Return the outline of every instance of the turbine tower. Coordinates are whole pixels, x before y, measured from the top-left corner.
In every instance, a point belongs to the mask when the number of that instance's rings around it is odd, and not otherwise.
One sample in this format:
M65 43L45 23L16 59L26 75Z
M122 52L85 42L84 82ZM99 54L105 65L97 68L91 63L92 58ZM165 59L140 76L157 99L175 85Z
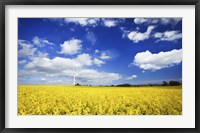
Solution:
M75 71L73 67L73 85L75 86L76 83L75 78Z

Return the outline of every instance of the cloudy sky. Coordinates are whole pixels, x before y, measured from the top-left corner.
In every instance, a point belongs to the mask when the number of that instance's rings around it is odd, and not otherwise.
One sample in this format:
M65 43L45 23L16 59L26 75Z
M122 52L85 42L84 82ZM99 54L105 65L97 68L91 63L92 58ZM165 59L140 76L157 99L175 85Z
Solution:
M75 72L76 78L76 83L96 85L105 85L126 83L135 84L160 83L163 81L176 80L181 81L182 77L182 22L181 18L18 18L18 84L62 84L73 85L73 75Z

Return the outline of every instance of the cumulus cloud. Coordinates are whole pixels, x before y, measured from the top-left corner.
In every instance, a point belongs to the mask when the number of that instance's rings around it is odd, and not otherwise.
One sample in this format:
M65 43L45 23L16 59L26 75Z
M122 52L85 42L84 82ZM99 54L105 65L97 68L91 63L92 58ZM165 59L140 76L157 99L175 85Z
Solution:
M78 39L72 39L67 41L66 40L63 44L59 45L61 46L61 51L58 53L62 54L73 55L78 53L82 48L82 43L81 45L82 41Z
M152 31L155 27L156 26L148 26L147 30L145 30L147 31L143 33L136 31L132 31L127 34L128 39L134 41L132 42L137 43L141 41L145 40L149 38Z
M117 21L116 20L108 19L103 19L104 26L111 28L109 27L115 27L117 25Z
M119 80L121 77L122 76L116 73L100 72L96 70L92 69L84 69L82 70L77 72L77 78L84 79L82 80L87 82L85 83L94 84L109 84L116 80Z
M149 51L141 52L136 54L133 61L133 64L144 70L154 70L152 71L158 70L169 67L179 64L182 62L182 49L177 50L175 49L170 51L165 52L161 52L157 53L154 54Z
M102 64L105 64L105 61L101 60L97 58L94 58L93 63L97 65L98 66L102 66Z
M39 84L41 83L45 84L73 84L73 73L74 71L69 69L70 70L64 70L60 72L60 71L49 74L48 72L48 74L35 71L19 71L19 79L24 82L28 82L22 80L25 79L20 77L27 77L31 76L32 79L31 82ZM84 84L84 85L88 84L93 85L105 85L110 84L117 80L121 79L121 75L117 73L115 73L103 72L92 69L79 69L75 71L76 74L76 83ZM39 80L35 81L34 80L33 81L34 77L40 77ZM39 78L35 78L37 79Z
M126 78L126 80L131 80L137 78L137 75L133 75L131 76Z
M48 79L44 78L39 79L42 81L46 81Z
M77 55L75 58L70 58L58 57L50 58L48 57L48 53L43 53L39 51L32 56L31 55L30 61L26 63L23 70L20 70L18 74L20 83L32 83L36 84L40 83L55 84L72 84L74 70L75 70L76 76L76 80L78 83L85 84L92 84L96 85L101 84L109 84L116 80L120 79L122 77L118 74L116 73L102 72L97 70L91 69L86 68L93 65L101 66L106 62L102 60L97 58L93 58L88 54L85 53ZM28 78L33 78L28 82L24 79L30 79Z
M134 20L135 24L155 24L159 22L160 20L161 19L153 18L135 18Z
M47 57L37 56L32 58L32 61L28 63L25 67L27 69L31 70L35 70L43 72L48 72L61 71L66 69L79 68L83 67L84 66L91 66L92 64L92 60L89 54L82 54L73 59L60 57L56 57L52 59L51 59Z
M46 39L44 38L40 38L36 36L35 36L32 41L34 45L36 45L40 47L44 47L46 45L52 45L55 43L50 42Z
M106 52L102 52L100 56L100 59L105 60L111 59L111 58Z
M50 55L48 53L44 53L40 51L36 51L38 52L31 58L37 57L44 58L44 57L48 57Z
M161 18L160 20L161 24L165 25L170 24L174 24L174 25L178 23L178 22L182 20L182 18Z
M96 55L98 52L99 54L99 50L95 50Z
M31 61L27 64L25 66L23 70L18 72L20 73L18 75L21 79L21 77L25 77L29 76L34 77L43 77L39 79L42 81L48 82L52 81L63 80L57 83L64 83L65 85L66 80L70 78L72 79L74 70L75 70L77 81L84 84L107 84L111 83L116 80L120 79L121 77L120 75L116 73L102 72L92 69L88 69L85 67L90 66L93 64L100 65L104 64L100 60L96 59L92 60L92 58L87 54L80 54L82 55L78 55L76 58L70 59L71 58L56 57L52 59L42 56L37 56L33 57ZM74 82L69 82L67 83L71 84ZM38 82L35 83L39 83L39 81Z
M105 61L109 60L116 57L114 57L115 55L113 54L115 53L109 50L105 51L101 51L97 49L96 49L94 53L95 53L96 58L93 59L93 63L97 65L97 66L101 66L106 63Z
M144 23L148 21L148 19L144 18L135 18L134 20L135 24L140 24Z
M80 25L84 27L85 26L93 26L91 27L101 26L110 27L108 28L116 26L118 23L122 23L126 20L123 18L82 18L78 17L80 18L76 17L78 18L53 18L47 19L52 22L56 22L61 26L63 26L65 24L72 23L78 25ZM46 20L45 18L44 20Z
M120 27L120 29L122 33L122 38L127 38L127 35L132 31L126 30L128 29L124 27Z
M183 19L181 18L135 18L134 21L135 24L156 24L161 23L159 24L165 25L170 24L175 25Z
M175 41L182 38L182 33L181 33L178 31L167 31L163 32L157 32L152 36L158 40L156 41Z
M50 42L46 39L37 37L36 35L31 42L24 40L20 40L19 38L18 42L19 48L18 53L19 57L21 57L30 56L28 57L34 56L34 55L37 50L38 49L33 47L35 46L44 47L46 45L52 45L55 43Z
M23 40L18 40L18 44L20 49L19 48L18 53L19 57L31 56L34 55L34 54L37 49L32 46L30 42Z
M95 55L94 56L99 59L103 61L112 60L110 59L115 59L119 56L119 52L116 50L111 49L109 50L99 50L97 49L94 51Z
M96 26L99 20L99 18L66 18L65 17L64 22L69 23L73 23L78 24L82 26L93 25L91 26Z
M85 53L82 54L77 56L77 58L75 59L75 62L79 63L79 64L82 64L82 66L91 66L92 65L92 59L91 56L89 54L85 54ZM81 66L81 65L80 66Z

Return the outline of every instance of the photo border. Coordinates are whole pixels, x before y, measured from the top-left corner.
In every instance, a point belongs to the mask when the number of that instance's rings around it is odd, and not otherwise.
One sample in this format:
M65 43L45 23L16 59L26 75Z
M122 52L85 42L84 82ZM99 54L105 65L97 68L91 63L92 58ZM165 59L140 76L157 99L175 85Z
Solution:
M1 11L0 18L0 42L1 40L0 47L0 59L1 63L0 70L1 81L0 82L1 86L0 93L0 131L3 133L18 133L25 132L23 133L34 132L49 133L49 132L53 133L64 132L74 132L72 133L79 132L102 132L106 133L113 132L132 132L136 133L147 132L158 132L167 133L171 132L176 133L200 133L200 122L199 124L200 116L200 98L199 83L198 81L200 73L199 69L200 63L199 59L200 53L199 54L200 46L199 48L200 40L200 0L122 0L67 0L0 0L0 13ZM195 128L144 128L146 129L140 128L5 128L5 76L6 78L5 71L5 31L5 9L6 5L195 5Z

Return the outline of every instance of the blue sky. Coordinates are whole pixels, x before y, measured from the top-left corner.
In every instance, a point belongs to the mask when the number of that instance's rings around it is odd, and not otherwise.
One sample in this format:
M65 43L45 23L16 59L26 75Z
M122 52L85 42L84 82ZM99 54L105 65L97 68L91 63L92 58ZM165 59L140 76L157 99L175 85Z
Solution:
M175 80L182 81L182 18L18 18L18 84L61 84L72 85L74 72L76 79L76 83L98 85L105 85L127 83L136 84L160 83L163 81Z

